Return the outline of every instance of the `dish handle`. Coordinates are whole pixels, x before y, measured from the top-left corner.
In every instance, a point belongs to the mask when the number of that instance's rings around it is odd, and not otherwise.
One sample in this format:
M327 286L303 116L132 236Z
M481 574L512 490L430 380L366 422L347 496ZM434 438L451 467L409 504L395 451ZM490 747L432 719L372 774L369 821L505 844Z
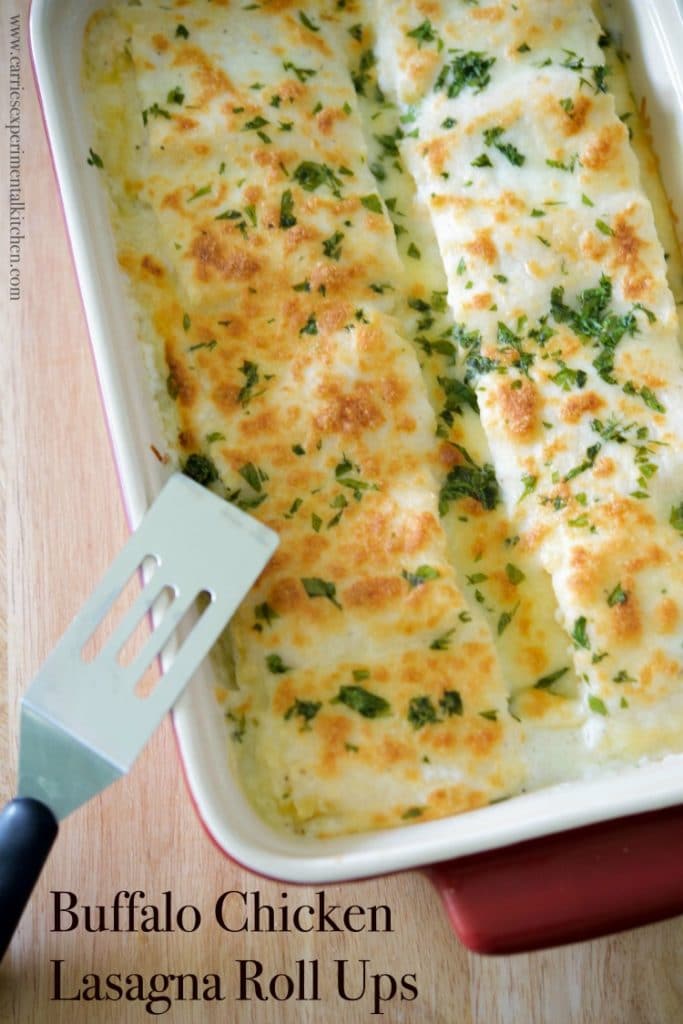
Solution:
M433 865L424 869L441 896L455 933L470 950L486 954L511 954L581 941L665 919L683 913L683 804L656 811L610 820Z

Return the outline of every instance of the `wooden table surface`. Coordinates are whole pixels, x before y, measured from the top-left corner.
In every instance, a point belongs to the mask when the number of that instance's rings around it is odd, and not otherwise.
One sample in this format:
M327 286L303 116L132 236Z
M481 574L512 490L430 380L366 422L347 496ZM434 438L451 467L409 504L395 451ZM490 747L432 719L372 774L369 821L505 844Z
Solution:
M419 995L413 1001L387 1002L382 1020L434 1024L675 1024L683 1020L683 918L594 942L514 958L486 959L468 953L452 935L435 892L418 872L328 889L329 900L346 905L388 903L395 919L393 934L231 934L206 924L193 933L130 934L88 933L82 926L70 933L52 934L51 890L73 890L83 904L110 904L117 889L142 889L153 903L168 889L179 903L195 904L208 914L218 895L226 890L259 890L263 901L276 904L283 886L254 878L219 854L198 823L182 778L170 726L166 722L127 777L67 819L9 953L0 968L0 1020L21 1024L149 1020L143 1002L54 1000L50 960L63 960L63 996L78 993L84 974L222 973L226 980L224 1002L176 1002L165 1017L180 1022L350 1022L374 1019L371 993L356 1002L342 1000L335 990L334 961L345 958L356 971L365 959L370 973L414 974ZM22 186L26 207L19 301L9 302L7 279L1 283L3 478L0 496L6 515L4 563L7 588L0 616L0 650L5 659L7 714L0 722L3 797L14 791L18 697L126 536L126 527L46 142L36 100L26 43L28 0L3 0L0 13L0 54L9 53L10 14L20 13L22 29ZM297 959L320 961L320 1001L238 1001L236 960L259 959L265 976L293 969ZM7 268L7 191L3 188L0 230ZM7 66L1 76L3 123L8 119ZM3 142L0 176L8 174L8 141ZM290 891L290 902L307 901L311 889Z

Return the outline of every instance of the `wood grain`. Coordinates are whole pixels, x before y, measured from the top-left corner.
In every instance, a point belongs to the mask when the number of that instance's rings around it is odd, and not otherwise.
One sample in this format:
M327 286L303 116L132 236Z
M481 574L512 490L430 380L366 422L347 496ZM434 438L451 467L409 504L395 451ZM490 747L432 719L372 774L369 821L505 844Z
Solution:
M466 952L451 933L434 892L418 872L327 889L328 899L346 905L387 903L393 911L393 934L230 934L210 925L210 908L222 891L258 889L264 901L277 903L283 886L254 878L222 856L205 836L189 803L168 724L160 730L129 776L68 819L0 973L0 1020L21 1024L132 1022L149 1019L141 1003L51 1001L49 960L63 959L68 983L76 985L85 972L218 972L231 982L223 1003L177 1003L167 1017L180 1022L354 1022L372 1018L371 998L346 1003L335 993L334 960L369 961L371 973L416 974L419 995L413 1002L389 1002L383 1020L442 1024L675 1024L683 1020L683 918L592 943L507 959L483 959ZM4 0L0 17L0 54L8 53L9 15L20 12L24 36L22 114L23 149L22 182L27 205L20 302L9 302L5 281L0 288L3 386L1 410L4 443L0 503L7 520L1 566L8 584L0 615L0 657L7 685L4 717L0 717L3 796L10 796L14 782L18 697L127 534L48 152L36 101L26 45L29 0ZM170 888L179 903L194 903L205 912L208 921L194 934L87 934L82 928L67 934L51 935L50 890L73 890L83 903L109 903L117 889L143 889L153 901ZM235 960L259 959L268 973L292 969L297 959L320 961L321 999L317 1002L237 1001ZM290 902L307 901L312 890L289 886ZM0 239L8 238L4 189ZM7 75L2 73L2 111L7 111Z

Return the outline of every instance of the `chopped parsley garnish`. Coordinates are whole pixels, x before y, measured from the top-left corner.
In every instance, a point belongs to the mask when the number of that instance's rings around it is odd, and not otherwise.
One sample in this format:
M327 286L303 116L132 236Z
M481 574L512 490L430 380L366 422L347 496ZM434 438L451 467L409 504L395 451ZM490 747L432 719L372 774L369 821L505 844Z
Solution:
M595 223L596 228L603 234L609 236L613 236L614 232L612 228L602 219L597 219Z
M259 369L258 364L245 360L240 368L240 372L245 378L245 382L238 394L238 400L244 408L247 406L252 398L255 397L254 393L254 389L259 382Z
M575 387L579 389L584 387L588 379L587 374L583 369L575 370L563 364L562 368L554 375L549 378L565 391L569 391Z
M87 164L96 168L103 169L104 165L101 157L91 148L89 148L89 155L87 160Z
M609 607L613 607L617 605L625 604L628 600L628 594L622 588L621 583L618 583L609 594L607 598L607 603Z
M588 707L594 712L605 716L609 713L603 700L593 695L589 695L588 700Z
M328 165L310 161L302 161L293 173L292 178L306 191L313 192L323 185L327 185L336 197L340 196L341 181Z
M494 509L500 500L500 491L493 467L487 463L482 466L477 465L466 450L461 445L455 445L466 461L462 464L458 465L450 470L441 488L439 496L439 512L442 517L447 513L449 502L466 497L472 498L480 503L485 509L490 510Z
M358 23L348 28L348 32L356 42L362 42L363 32L363 28L362 24Z
M428 565L421 565L413 572L403 570L401 576L408 582L410 589L423 585L425 582L440 578L440 573L435 569Z
M254 629L260 633L263 629L263 624L270 627L275 619L278 619L280 616L266 601L257 605L254 610L256 622Z
M206 442L209 444L219 441L225 441L226 439L225 435L218 431L214 431L206 435Z
M447 413L453 413L462 414L464 405L470 408L476 413L480 412L476 393L470 385L455 378L437 377L437 381L444 391L446 399L444 409Z
M407 716L408 720L415 730L417 730L428 724L440 722L437 711L429 696L414 697L410 701Z
M170 120L171 118L171 114L163 108L162 109L156 101L149 107L142 110L143 125L147 126L149 117L150 115L156 118L164 118Z
M360 202L367 209L372 212L380 214L382 213L382 205L379 196L375 194L372 194L361 197Z
M530 494L534 492L537 484L537 477L531 474L524 474L521 479L523 486L523 491L517 503L519 503Z
M370 670L363 668L352 669L352 675L355 682L361 682L367 680L370 676Z
M456 631L454 627L434 639L429 645L431 650L441 651L448 650L450 645L451 640Z
M322 597L328 599L336 607L341 611L342 607L336 597L336 585L332 582L326 581L320 578L301 578L301 582L308 597L313 598Z
M497 721L498 712L497 709L490 709L479 712L479 716L490 721Z
M425 809L422 807L414 806L407 809L401 816L401 820L408 820L419 817L423 814Z
M507 563L505 567L506 576L513 585L518 585L523 582L526 578L525 574L517 567L511 563Z
M182 471L186 475L205 487L219 479L219 474L216 465L210 457L196 453L192 453L187 459Z
M316 75L317 71L313 69L295 66L292 62L288 61L283 62L283 67L285 71L289 70L293 72L300 82L305 83L310 78Z
M167 102L174 103L178 105L182 105L184 103L185 95L180 86L176 86L174 89L170 90L167 96Z
M490 158L487 153L482 153L473 160L471 162L471 166L478 167L491 167L493 166L492 162Z
M299 11L299 19L304 26L311 31L316 33L320 31L320 26L316 25L303 11Z
M418 260L421 259L421 254L419 249L412 241L407 250L407 254L410 258Z
M439 701L439 705L444 714L448 716L456 715L461 716L463 713L463 703L459 692L455 690L445 690Z
M200 342L193 345L188 348L188 352L193 352L202 349L206 349L211 352L217 345L217 339L212 339L206 342Z
M563 678L569 670L569 666L566 666L540 678L535 682L534 687L536 689L548 689L556 682Z
M291 670L291 667L286 665L279 654L274 653L266 656L266 663L269 671L273 674L284 674Z
M315 314L311 313L306 322L299 330L299 335L318 335L318 329L317 320Z
M417 40L418 44L418 49L422 48L423 43L431 43L436 42L439 50L443 49L443 42L429 20L425 19L422 23L415 28L405 33L407 37Z
M283 229L288 229L296 225L297 220L293 213L294 207L292 191L288 189L283 192L281 199L279 221L279 227Z
M501 613L497 625L497 632L498 636L501 636L513 619L519 607L519 601L512 610Z
M568 482L592 467L602 447L601 443L597 443L588 447L586 451L586 458L578 465L572 468L563 478L564 482Z
M677 531L683 533L683 501L677 506L672 506L670 513L669 522Z
M641 398L647 406L655 411L662 413L666 412L665 408L659 400L654 392L648 386L642 386L639 390L639 394Z
M609 308L612 296L611 278L602 273L598 286L579 292L574 309L564 302L564 287L555 286L551 292L551 314L557 322L566 323L581 337L591 340L602 349L592 364L604 381L613 384L617 383L612 374L614 367L614 355L617 345L625 335L634 336L639 330L636 315L637 310L643 312L651 323L655 315L640 304L635 304L628 313L618 315Z
M315 717L322 706L322 702L301 700L299 698L295 698L294 702L284 714L284 719L289 720L294 717L298 717L303 720L302 731L310 729L310 723Z
M495 62L496 57L487 57L483 52L471 51L463 52L455 49L449 62L444 65L437 78L434 87L435 91L445 90L448 98L455 98L467 87L479 92L485 88L491 80L490 71Z
M338 261L340 258L342 250L341 243L344 238L344 232L336 231L329 238L324 240L322 244L324 255L329 258Z
M258 493L262 492L263 487L263 483L269 479L267 474L261 469L255 466L252 462L248 462L237 471L249 485L252 489Z
M334 704L341 703L365 717L371 719L387 716L391 710L389 702L382 697L367 690L363 687L356 685L344 685L340 687L338 695L330 702Z
M190 33L184 24L179 24L176 28L175 34L176 38L182 38L186 39L189 38Z
M587 623L585 616L580 616L575 622L571 635L576 646L590 651L590 640L586 631Z
M522 166L525 162L525 157L512 143L500 141L505 130L500 125L484 130L484 141L487 146L492 146L500 152L515 166Z
M189 197L187 201L188 203L207 195L211 192L212 188L211 183L207 185L202 187L197 190Z

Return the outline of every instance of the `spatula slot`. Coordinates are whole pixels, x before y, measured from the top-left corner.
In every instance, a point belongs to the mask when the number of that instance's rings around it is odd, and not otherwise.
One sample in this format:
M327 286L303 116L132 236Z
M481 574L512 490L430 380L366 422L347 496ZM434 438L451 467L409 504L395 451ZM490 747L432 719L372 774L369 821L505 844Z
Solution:
M162 620L148 639L148 643L139 655L139 663L136 667L141 673L133 691L137 697L144 699L151 695L163 678L158 668L159 658L168 668L194 630L214 599L213 595L207 590L202 590L183 608L178 606L167 609Z
M142 591L152 580L160 564L159 559L154 555L147 555L136 567L128 578L125 584L119 591L112 594L110 600L104 607L98 623L81 649L81 658L87 663L91 663L100 655L113 633ZM138 645L137 650L142 647L142 642ZM146 635L149 636L149 627Z

